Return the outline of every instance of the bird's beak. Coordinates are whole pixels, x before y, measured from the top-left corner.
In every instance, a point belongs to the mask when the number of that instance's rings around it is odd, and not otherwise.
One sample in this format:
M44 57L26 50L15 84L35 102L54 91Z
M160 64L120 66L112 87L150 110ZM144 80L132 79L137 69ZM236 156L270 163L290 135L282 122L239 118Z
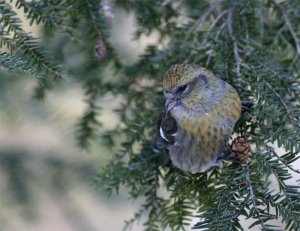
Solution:
M177 104L177 100L175 100L172 98L167 98L165 104L165 110L166 114L174 108Z

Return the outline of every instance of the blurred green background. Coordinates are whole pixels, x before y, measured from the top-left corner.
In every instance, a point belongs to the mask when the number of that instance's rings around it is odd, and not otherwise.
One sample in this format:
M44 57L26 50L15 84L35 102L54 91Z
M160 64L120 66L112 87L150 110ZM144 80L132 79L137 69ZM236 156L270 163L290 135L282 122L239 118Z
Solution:
M76 126L86 107L84 91L78 81L69 79L65 80L53 89L47 91L44 100L35 99L35 90L40 84L34 77L19 73L11 73L0 67L0 191L0 231L48 231L52 230L69 231L122 230L125 219L130 219L138 207L138 202L133 203L127 200L127 195L121 191L119 196L108 197L92 187L92 180L96 173L111 157L117 147L111 148L105 146L100 142L101 130L88 152L78 147L76 143ZM116 47L123 62L128 64L133 63L146 45L155 41L155 37L151 38L145 38L140 42L132 42L132 34L134 27L134 17L123 11L118 11L114 16L111 22L111 41ZM104 129L110 129L116 126L118 120L113 110L121 101L109 95L97 101L103 108L99 119L102 123ZM58 35L56 39L48 42L50 46L64 49L68 69L80 68L80 64L84 61L82 55L72 50L68 50L68 44L63 43L67 40ZM39 26L27 27L25 29L38 36L43 36ZM112 73L108 70L108 78L113 78ZM28 21L24 19L24 25L28 25ZM140 230L138 226L132 230Z

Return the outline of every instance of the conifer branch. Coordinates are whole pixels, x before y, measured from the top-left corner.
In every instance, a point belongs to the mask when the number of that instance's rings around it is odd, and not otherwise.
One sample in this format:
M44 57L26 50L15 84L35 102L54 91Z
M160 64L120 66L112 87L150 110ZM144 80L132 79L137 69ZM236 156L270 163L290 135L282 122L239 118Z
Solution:
M16 15L16 13L12 10L10 5L4 2L0 2L0 13L3 15L0 19L0 23L3 23L3 27L6 28L8 35L11 31L13 33L15 41L15 48L21 51L25 55L29 55L33 59L30 61L33 61L31 65L34 66L34 65L41 66L46 70L46 73L49 73L55 77L61 78L62 74L58 66L50 65L48 60L45 59L43 54L41 53L37 43L37 39L24 32L21 26L21 21ZM4 42L9 42L9 39ZM13 47L12 43L10 46Z
M79 146L87 150L90 146L90 140L95 136L96 132L98 126L101 126L101 124L98 120L97 116L98 116L101 109L97 104L97 97L99 94L101 83L102 82L98 79L92 79L87 82L86 89L86 94L88 97L86 101L88 105L88 107L86 111L81 119L77 125L78 129L78 134L77 138Z
M39 71L32 68L30 66L28 63L29 62L21 59L21 58L11 55L4 53L0 53L0 64L6 68L11 71L21 71L33 76L34 76L39 79L44 78L44 76L40 74L40 72Z
M60 1L56 1L55 3L52 1L35 1L29 2L25 0L18 0L16 3L16 7L20 9L21 8L23 8L24 12L29 19L31 20L30 23L36 22L38 25L41 21L42 22L47 26L52 26L57 28L62 32L66 34L70 39L72 41L74 41L82 43L79 39L73 36L72 27L68 25L63 23L64 22L61 16L60 14L59 16L60 11L63 11L67 6L66 2Z
M265 227L264 222L261 216L256 203L256 197L254 193L254 191L250 178L249 166L249 162L247 160L246 167L246 181L249 188L249 190L250 194L249 199L252 203L253 207L255 211L259 221L262 229L265 230Z
M241 75L240 69L241 63L239 54L239 50L236 39L233 32L232 22L233 8L229 8L228 10L227 25L229 34L231 38L231 40L233 44L233 51L235 59L236 67L236 73L239 78Z
M285 102L283 98L281 97L279 93L276 92L273 88L266 80L262 80L266 85L274 94L279 100L285 109L289 118L290 122L296 127L300 128L300 124L297 123L288 106Z
M299 169L295 169L290 165L285 162L275 151L273 153L284 165L292 171L296 173L300 174L300 170Z
M98 7L100 7L100 3L99 1L89 0L85 0L90 19L93 25L94 30L95 30L98 35L98 39L103 39L102 36L101 29L100 29L98 20L99 20L101 16L100 15ZM95 5L98 3L98 6Z
M216 25L221 19L223 17L227 14L228 10L225 10L221 12L214 20L211 24L207 31L206 32L204 38L201 43L200 47L204 46L207 41L209 35L213 29ZM215 39L216 40L217 40L220 32L218 34L218 31ZM219 27L222 28L222 27L223 26Z
M293 93L293 97L294 97L299 100L300 100L299 92L298 92L297 88L291 86L296 83L299 87L299 83L293 77L286 73L281 70L279 64L273 60L272 59L264 60L259 53L255 52L250 52L250 53L246 55L248 60L249 58L255 65L260 67L260 69L254 68L247 68L248 70L253 72L256 76L260 76L261 79L265 79L269 81L270 80L279 79L286 89ZM265 73L264 75L265 72L269 74L266 75L270 76L270 78L266 78ZM242 66L245 66L244 62Z
M189 39L190 35L201 28L210 14L225 0L214 0L214 1L195 23L188 31L186 36L182 43L184 43Z
M0 48L4 47L4 46L8 49L11 54L14 53L14 52L16 48L16 41L14 39L7 37L10 36L6 33L4 33L0 35Z
M259 29L260 33L260 38L262 44L263 41L264 33L264 29L265 19L263 14L264 8L263 0L262 0L260 1L259 2L259 19L260 31Z
M297 34L293 28L289 19L288 16L285 11L281 8L280 3L278 0L274 0L274 3L279 10L282 15L284 22L290 33L294 41L296 48L297 53L296 56L298 57L300 54L300 39L299 39Z
M279 162L273 156L274 152L272 147L265 146L265 150L256 156L257 159L262 168L263 171L272 173L276 178L279 185L280 193L273 196L274 200L266 200L278 209L279 213L283 218L286 223L286 226L293 226L295 231L298 228L300 228L300 220L296 220L300 212L300 207L298 202L300 198L299 192L300 186L292 186L286 185L285 181L291 178L291 176L287 169Z
M198 20L195 25L195 29L194 27L193 29L199 30L203 25L207 17L221 4L224 0L215 0L204 13Z

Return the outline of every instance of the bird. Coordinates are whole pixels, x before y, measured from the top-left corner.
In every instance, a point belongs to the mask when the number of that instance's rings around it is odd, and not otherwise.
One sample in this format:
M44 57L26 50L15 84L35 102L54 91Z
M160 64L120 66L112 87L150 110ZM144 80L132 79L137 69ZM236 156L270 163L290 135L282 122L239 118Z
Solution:
M222 158L226 159L223 152L228 146L228 142L233 131L236 123L239 119L241 114L241 100L236 90L229 84L223 80L217 77L210 71L195 64L173 64L165 74L163 78L163 91L165 98L165 104L161 119L159 123L159 136L165 145L174 166L186 172L195 174L208 171L211 167L220 165Z

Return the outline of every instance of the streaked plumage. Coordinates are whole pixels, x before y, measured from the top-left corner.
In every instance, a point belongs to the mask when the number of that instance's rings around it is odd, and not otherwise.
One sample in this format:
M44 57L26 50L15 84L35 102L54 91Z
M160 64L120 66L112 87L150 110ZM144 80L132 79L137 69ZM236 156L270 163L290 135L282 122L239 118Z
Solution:
M216 77L209 71L196 65L184 64L178 64L172 66L166 73L163 80L163 89L166 99L165 112L160 125L160 135L167 145L170 157L175 166L185 171L194 173L207 171L212 166L219 165L221 154L227 145L229 138L233 131L234 126L240 116L241 110L240 99L237 93L233 87L224 81Z

